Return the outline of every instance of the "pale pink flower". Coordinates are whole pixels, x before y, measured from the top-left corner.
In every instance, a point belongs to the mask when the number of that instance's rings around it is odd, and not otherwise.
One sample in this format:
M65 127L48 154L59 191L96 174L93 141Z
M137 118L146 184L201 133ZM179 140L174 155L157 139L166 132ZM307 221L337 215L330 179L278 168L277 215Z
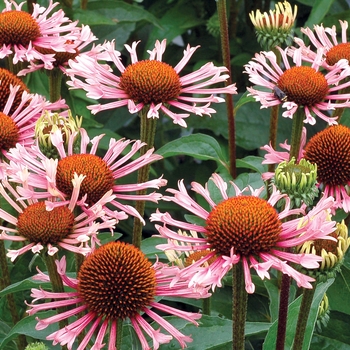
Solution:
M7 222L6 226L0 225L1 232L0 239L15 242L23 242L24 244L22 248L15 250L9 249L7 255L13 261L20 255L30 250L34 253L39 253L42 249L47 248L48 255L54 255L59 249L63 249L84 255L91 251L91 249L88 244L91 237L96 235L100 229L106 229L113 230L116 223L116 219L108 219L100 223L95 221L105 215L101 207L113 199L111 193L106 194L103 198L92 207L79 215L75 214L75 210L78 206L77 200L79 193L79 185L82 181L84 177L75 175L73 182L74 189L71 197L65 202L55 202L55 198L49 196L40 200L32 199L24 200L20 194L33 190L30 185L20 189L18 185L16 190L4 179L0 185L0 193L2 198L19 214L15 216L10 212L6 211L4 205L0 210L0 217L3 222Z
M52 104L39 94L31 94L27 86L15 75L6 69L0 68L0 113L1 117L0 140L0 152L4 154L18 143L25 146L33 144L35 123L44 111L51 111L67 107L64 100L59 100Z
M327 128L313 136L307 143L306 140L306 130L304 130L297 162L303 158L314 164L317 164L317 184L326 197L333 196L335 200L333 209L341 208L346 212L350 212L350 198L349 194L350 180L348 169L350 165L349 160L350 128L343 125L337 125ZM279 146L287 151L282 152L274 150L270 145L266 145L260 148L268 152L264 156L263 164L278 164L285 160L289 160L290 145L286 142ZM274 177L274 173L269 172L262 175L264 180Z
M156 192L145 194L135 194L136 191L153 188L158 189L168 182L161 177L142 183L134 184L123 183L122 178L137 171L142 167L155 161L162 159L162 156L153 153L154 149L150 149L144 154L132 159L145 144L139 140L135 141L122 139L118 140L110 139L108 149L102 158L96 155L99 144L104 135L97 136L90 140L85 130L80 128L80 146L75 145L76 134L69 137L69 142L67 152L64 146L64 141L60 128L51 134L51 142L57 150L60 159L55 161L50 159L41 152L38 146L34 145L29 149L18 144L6 155L10 161L9 180L23 184L22 173L24 169L28 169L30 174L26 180L28 184L41 190L25 193L26 198L36 198L49 194L65 200L71 196L73 190L72 181L75 175L83 176L83 180L79 185L79 198L83 210L98 202L108 191L112 191L114 199L109 202L109 206L103 208L107 216L120 220L127 219L127 214L137 217L144 223L143 219L133 205L124 204L124 201L131 202L142 200L156 202L161 198L161 194ZM78 147L80 153L75 153ZM113 211L110 207L118 209Z
M191 337L183 334L152 309L179 317L198 326L197 320L202 316L198 313L185 312L160 303L154 298L163 297L201 298L210 296L206 288L199 291L189 288L187 280L181 280L171 287L170 282L180 269L158 262L152 264L140 250L132 245L117 241L102 246L87 256L78 273L77 279L69 277L65 274L66 266L65 256L56 264L63 281L70 291L59 293L48 292L41 289L32 289L31 295L34 299L27 313L31 315L43 310L49 310L67 306L69 310L45 319L37 318L38 322L36 329L41 330L52 324L56 324L75 315L77 320L73 320L65 327L49 335L47 340L53 340L53 344L67 345L69 350L76 344L78 350L85 350L90 342L94 344L92 349L103 349L107 343L108 349L115 349L117 333L117 321L130 320L136 334L140 342L140 350L159 349L159 345L167 343L174 338L178 341L182 349L186 347L186 343L191 342ZM142 314L155 321L161 328L155 329L143 318ZM149 346L146 337L151 339L153 345ZM77 344L78 335L83 339ZM44 303L34 304L43 299ZM107 335L107 327L109 331L109 339ZM161 332L163 328L167 333Z
M151 216L151 221L160 221L163 225L155 225L161 236L168 239L168 243L162 244L156 247L162 250L174 249L180 251L199 251L211 249L212 253L206 255L190 267L197 265L197 272L193 273L194 269L188 271L184 270L184 274L192 279L190 285L198 286L210 284L214 288L221 285L221 280L234 264L242 263L244 269L246 288L247 293L253 293L255 289L249 269L253 268L262 279L269 276L268 269L274 268L292 277L300 287L312 288L310 282L314 280L300 273L287 263L291 262L309 268L317 267L320 257L283 251L283 248L291 248L297 246L302 242L315 239L334 239L328 234L334 231L335 222L327 221L329 214L329 209L333 204L333 198L325 198L305 216L302 209L290 209L290 200L286 195L282 195L274 188L271 196L268 201L258 197L263 188L254 191L250 188L252 195L246 195L242 193L248 189L240 190L233 182L227 183L216 173L211 178L212 183L207 183L205 187L195 182L192 183L192 190L206 201L210 207L209 211L197 203L188 193L182 181L179 182L179 190L171 189L167 190L174 196L164 196L163 199L177 204L204 221L201 225L173 219L169 213L162 213L158 211ZM273 206L282 198L286 201L285 209L278 214ZM201 237L184 236L178 233L178 229L196 231ZM304 214L301 218L285 221L284 219L297 214ZM207 266L203 264L213 257L217 258ZM174 244L174 240L185 244ZM213 189L213 193L209 192L209 186ZM220 197L219 203L213 199ZM232 196L232 190L237 194Z
M51 54L54 60L51 62L45 62L40 59L35 59L31 60L29 65L27 69L22 69L18 74L18 76L23 76L27 74L35 71L41 69L51 70L55 68L59 68L63 72L65 73L66 68L68 65L68 60L72 59L74 60L77 56L82 54L90 56L98 56L98 54L101 50L101 45L94 46L91 50L86 50L86 48L89 44L97 39L91 31L90 27L82 25L82 28L75 28L73 33L77 38L74 40L70 40L67 46L60 48L60 51L56 51L53 49L46 49L45 52L46 55Z
M304 123L309 123L312 125L316 123L315 115L331 125L337 123L337 117L330 117L327 112L337 108L350 107L350 93L338 93L350 85L349 77L350 75L350 68L346 59L339 60L325 75L319 71L323 61L323 50L319 49L315 58L312 62L311 66L307 63L302 53L302 49L299 48L292 51L288 48L284 50L279 48L283 63L283 69L277 62L276 54L271 51L256 54L254 59L245 66L245 73L249 73L249 79L256 87L247 88L251 96L261 103L261 108L271 107L277 105L282 105L286 110L282 115L291 119L300 107L305 114ZM289 61L287 52L292 55L293 66Z
M322 25L314 25L313 31L309 27L301 28L301 32L305 34L311 42L314 47L311 50L310 46L306 46L305 42L300 38L294 38L294 41L299 45L302 50L304 59L312 63L317 57L316 50L322 49L323 51L322 66L330 70L339 60L344 59L350 61L349 50L350 44L347 39L348 22L346 21L339 20L341 28L341 36L338 38L336 27L335 25L326 28Z
M174 68L161 60L166 47L166 39L161 42L156 41L155 48L149 52L149 59L139 61L137 56L136 49L138 42L134 42L131 46L125 45L130 54L131 64L125 67L121 60L120 53L114 49L114 42L108 42L104 44L106 53L119 71L120 76L114 74L111 67L98 63L96 59L86 56L78 57L73 61L69 61L70 69L66 69L72 80L67 84L75 88L82 88L87 92L87 96L94 99L111 99L115 101L109 103L93 105L88 107L94 114L102 110L112 109L127 105L130 113L136 113L147 107L147 118L159 118L159 110L169 116L175 124L186 127L185 119L192 113L201 116L217 112L208 106L212 103L224 102L224 99L216 94L237 94L235 84L225 87L210 87L211 85L225 82L228 77L226 67L215 67L213 63L208 63L192 73L179 77L180 73L198 47L187 47L184 51L184 57ZM166 106L171 106L187 113L181 114L173 112Z
M71 22L61 9L51 14L52 10L60 3L54 3L50 0L48 7L45 8L35 3L33 5L33 14L22 11L22 7L25 2L18 4L14 1L4 0L6 6L0 15L1 31L0 54L0 58L4 58L12 55L14 64L25 61L41 60L46 67L50 67L55 59L51 53L45 53L46 49L58 51L66 51L75 52L73 48L69 48L69 42L77 39L77 31L76 26L77 22Z

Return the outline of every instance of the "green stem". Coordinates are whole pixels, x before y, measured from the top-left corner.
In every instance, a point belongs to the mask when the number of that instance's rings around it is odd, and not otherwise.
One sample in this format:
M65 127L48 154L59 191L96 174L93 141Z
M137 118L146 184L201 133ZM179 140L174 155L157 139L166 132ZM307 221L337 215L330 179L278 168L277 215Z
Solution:
M123 320L119 319L117 321L117 331L116 348L117 350L121 349L122 344L123 332Z
M67 7L72 8L72 0L60 0L60 1L62 5Z
M60 293L64 292L64 287L62 279L57 270L57 267L54 260L58 260L58 258L57 254L56 254L52 256L47 254L47 252L43 254L43 258L45 262L48 272L53 292ZM65 320L61 320L59 323L59 328L63 328L68 325L68 321L66 318ZM61 313L66 311L66 308L62 307L63 308L57 308L57 313Z
M86 10L87 8L88 0L81 0L80 5L81 9Z
M310 311L312 303L316 288L315 286L311 289L304 288L303 291L302 299L299 313L294 341L293 350L303 350L303 345L308 318Z
M6 250L5 245L3 240L0 240L0 265L1 271L0 286L1 290L11 285L10 275L7 262L6 255ZM15 326L20 320L17 310L14 295L11 293L6 295L6 297L12 320ZM26 345L27 345L26 338L22 333L18 338L17 343L18 349L21 350L25 349Z
M211 313L211 297L207 298L204 298L202 301L202 313L205 315L210 315Z
M284 273L282 276L281 286L280 299L279 308L278 325L276 343L276 350L284 350L285 341L286 333L287 320L288 310L289 295L290 285L290 277Z
M36 2L36 0L27 0L27 3L28 13L32 14L34 9L34 5Z
M242 263L238 263L233 266L232 273L232 294L233 300L232 304L233 310L232 308L233 333L232 350L244 350L245 346L245 324L246 320L247 308L248 295L245 289L245 283L244 272Z
M231 71L231 61L229 39L229 33L227 20L226 5L226 0L217 0L217 8L220 25L220 30L221 44L222 54L224 66L228 69L228 73L229 77L226 81L226 86L232 84ZM228 123L229 139L228 137L229 145L230 174L234 178L236 178L236 149L235 126L235 121L233 100L231 95L226 94L225 98L227 111Z
M156 118L147 118L148 108L143 108L140 113L141 124L140 129L140 140L147 144L141 148L140 153L141 156L145 154L149 149L153 148L154 143L157 120ZM139 219L135 217L134 220L133 235L132 242L134 246L139 247L141 246L143 224ZM137 182L140 184L149 181L150 164L148 164L139 169ZM145 206L145 200L135 202L135 208L143 218ZM136 191L138 195L145 195L147 192L146 188L145 190Z
M61 98L61 87L63 75L62 71L58 68L52 68L54 69L48 71L49 81L49 94L50 102L55 102Z
M294 157L297 161L298 159L299 152L300 148L300 145L302 133L304 117L305 117L304 112L302 108L298 108L296 112L293 117L292 124L291 146L290 152L290 156L289 160L290 160Z
M276 149L277 145L277 135L278 125L279 109L279 105L277 105L271 107L270 124L270 129L269 140L273 149ZM273 49L274 54L275 52L277 64L280 65L281 58L281 54L280 53L277 49ZM275 170L275 165L273 164L269 164L268 167L268 171L270 172L274 172Z

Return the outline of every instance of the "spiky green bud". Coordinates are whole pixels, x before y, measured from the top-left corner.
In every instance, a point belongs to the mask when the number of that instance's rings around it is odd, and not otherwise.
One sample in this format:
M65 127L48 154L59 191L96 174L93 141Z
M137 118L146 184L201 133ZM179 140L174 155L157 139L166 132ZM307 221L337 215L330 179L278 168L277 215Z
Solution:
M282 3L280 2L275 5L275 10L270 10L270 13L264 12L263 14L258 10L249 14L251 20L255 28L258 42L264 50L269 51L283 44L289 45L293 39L293 27L297 12L297 6L294 7L294 12L289 2L285 1Z
M307 205L311 205L314 199L318 194L318 188L316 187L317 179L317 165L311 163L305 159L301 159L298 164L295 164L295 158L292 158L289 162L285 161L279 164L275 171L275 175L272 181L280 192L287 195L291 200L291 208L295 207L299 207L304 203Z

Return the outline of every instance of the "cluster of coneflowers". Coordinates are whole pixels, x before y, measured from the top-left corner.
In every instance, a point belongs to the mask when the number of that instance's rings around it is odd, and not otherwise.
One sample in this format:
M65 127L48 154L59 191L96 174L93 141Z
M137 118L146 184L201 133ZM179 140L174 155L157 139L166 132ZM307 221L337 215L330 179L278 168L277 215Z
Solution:
M1 250L14 264L19 256L29 251L43 259L47 269L34 277L36 281L51 282L52 289L32 289L31 300L26 302L28 315L37 315L37 331L58 323L58 329L46 338L71 349L119 349L121 345L123 321L131 322L142 349L156 349L175 338L183 349L192 340L189 334L183 334L157 312L176 316L197 325L201 314L182 311L161 302L161 297L207 298L219 287L230 270L234 271L234 298L238 295L241 309L233 313L233 321L244 325L247 294L255 292L252 274L269 279L271 268L290 278L301 288L312 291L320 274L339 267L349 244L346 226L331 219L336 210L350 211L350 129L339 123L343 109L350 106L349 80L350 70L347 57L339 57L339 51L346 42L338 44L335 29L320 27L303 30L315 47L310 48L300 39L295 39L296 47L279 48L290 35L296 15L288 3L278 4L274 13L252 15L252 19L267 50L258 54L243 68L254 86L246 89L265 108L284 107L283 116L293 119L293 132L290 142L281 145L284 151L277 151L274 142L262 148L267 151L265 163L279 164L275 172L263 174L269 185L258 189L238 187L233 180L227 181L215 172L205 185L192 181L190 189L180 178L177 189L166 188L168 182L162 176L150 180L149 166L163 158L154 151L155 120L166 116L181 127L186 128L186 119L192 115L216 117L212 104L224 102L224 94L237 94L235 85L226 84L229 70L209 62L190 74L182 74L183 69L198 48L187 46L180 62L174 68L161 60L168 42L157 40L147 59L138 60L137 42L124 46L130 55L130 64L124 65L113 41L99 44L89 27L70 21L52 0L46 9L35 3L32 14L22 10L22 5L5 0L6 8L0 15L0 56L10 67L0 71L1 196ZM79 118L73 118L59 94L62 75L66 75L70 89L85 89L87 97L98 100L98 104L87 107L94 113L126 106L131 114L140 114L140 140L110 139L107 152L100 157L99 144L105 135L90 138ZM171 262L157 261L152 264L140 249L145 201L171 201L198 219L190 221L174 218L171 213L158 210L149 217L164 242L156 248L167 252ZM40 69L48 71L50 83L50 100L31 92L19 78ZM116 240L113 234L119 223L131 216L136 218L132 244ZM325 120L330 126L307 141L302 123L316 124L318 118ZM66 273L67 251L76 254L77 276ZM244 327L243 335L233 332L234 348L243 349ZM126 183L120 180L138 171L138 183ZM101 244L100 232L110 232L109 242ZM41 311L58 310L55 314L42 318ZM276 39L268 43L264 38L265 31ZM341 22L344 42L347 23ZM160 328L156 329L148 320L154 320ZM7 266L1 266L5 276Z

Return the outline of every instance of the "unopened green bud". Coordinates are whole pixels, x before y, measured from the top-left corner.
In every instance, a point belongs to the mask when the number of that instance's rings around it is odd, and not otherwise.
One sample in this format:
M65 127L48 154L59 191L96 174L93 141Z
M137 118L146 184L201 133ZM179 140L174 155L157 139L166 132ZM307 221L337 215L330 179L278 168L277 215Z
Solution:
M283 3L279 2L275 5L275 10L270 10L270 13L264 12L263 14L258 10L249 14L251 20L255 28L258 42L264 50L269 51L283 44L290 45L293 38L293 27L297 12L297 5L294 6L294 12L289 2L285 1Z
M316 323L316 328L319 334L320 333L321 333L323 328L327 327L328 323L328 322L330 318L329 313L330 315L329 303L328 298L326 294L324 294L323 298L320 304L318 309L318 313Z
M48 350L48 348L45 344L40 342L35 342L37 343L32 343L26 346L25 350Z
M314 199L318 194L318 188L316 187L317 179L317 165L311 163L305 159L301 159L298 164L295 164L295 158L292 158L289 162L285 161L279 164L275 171L275 175L272 181L280 192L284 194L287 194L291 201L291 208L295 207L299 207L304 203L307 205L311 205Z
M56 159L60 157L59 156L56 147L52 143L51 137L55 132L60 131L63 141L65 149L67 149L69 143L72 142L71 138L74 137L73 146L78 140L79 132L82 122L82 118L77 117L74 119L70 111L68 111L68 117L60 115L59 113L54 113L52 114L47 111L37 120L35 128L35 137L38 141L39 148L48 158L52 158Z
M341 223L337 223L336 230L329 235L337 239L336 241L325 239L321 239L306 242L297 248L298 253L314 254L322 257L322 261L320 262L320 266L316 269L309 270L303 269L303 272L315 278L320 282L325 282L327 279L335 277L337 272L339 271L344 259L345 254L349 248L350 242L350 237L348 237L348 229L343 220Z

